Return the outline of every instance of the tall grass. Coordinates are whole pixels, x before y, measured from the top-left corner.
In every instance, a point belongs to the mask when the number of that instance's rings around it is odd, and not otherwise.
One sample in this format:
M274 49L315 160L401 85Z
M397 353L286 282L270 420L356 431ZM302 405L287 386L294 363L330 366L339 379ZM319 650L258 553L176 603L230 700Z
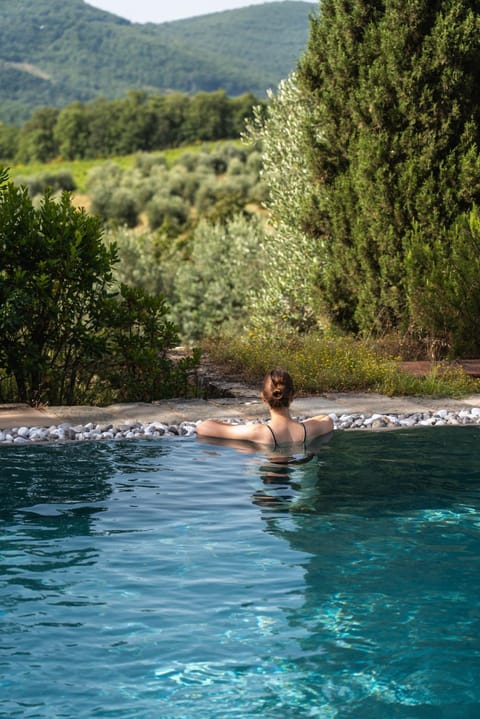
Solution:
M276 366L283 367L292 374L298 391L313 394L331 391L340 392L377 392L388 396L415 395L420 396L459 397L480 391L480 381L467 375L460 366L436 363L425 377L417 377L403 371L399 360L381 355L372 343L348 337L336 337L314 332L298 335L264 336L251 332L242 336L230 334L205 343L205 350L213 360L241 374L247 382L260 382L267 371Z

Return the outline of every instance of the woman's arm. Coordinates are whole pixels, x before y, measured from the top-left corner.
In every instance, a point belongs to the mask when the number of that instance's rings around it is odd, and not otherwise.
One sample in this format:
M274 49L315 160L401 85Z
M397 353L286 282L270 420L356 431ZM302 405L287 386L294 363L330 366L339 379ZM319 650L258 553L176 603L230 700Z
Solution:
M260 424L231 424L215 420L209 419L201 422L196 426L196 432L198 436L213 437L228 439L235 439L256 442L269 441L265 434L265 428Z
M305 419L304 423L307 429L307 437L308 439L332 432L334 428L333 420L327 415L319 415L306 420Z

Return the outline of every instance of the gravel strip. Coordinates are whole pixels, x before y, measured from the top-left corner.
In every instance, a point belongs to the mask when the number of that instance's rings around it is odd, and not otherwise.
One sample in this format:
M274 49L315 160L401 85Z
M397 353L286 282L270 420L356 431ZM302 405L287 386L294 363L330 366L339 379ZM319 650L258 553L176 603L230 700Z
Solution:
M29 427L23 426L0 430L0 444L12 444L21 445L48 442L87 441L137 439L156 439L164 437L191 437L195 434L196 422L183 422L169 425L155 421L147 423L135 422L119 424L95 424L91 422L84 425L75 425L63 423L46 428L38 426ZM373 430L411 428L419 426L443 426L480 425L480 408L475 407L467 410L454 411L443 409L434 412L430 411L405 414L331 414L335 430ZM242 420L235 420L232 422L242 424Z

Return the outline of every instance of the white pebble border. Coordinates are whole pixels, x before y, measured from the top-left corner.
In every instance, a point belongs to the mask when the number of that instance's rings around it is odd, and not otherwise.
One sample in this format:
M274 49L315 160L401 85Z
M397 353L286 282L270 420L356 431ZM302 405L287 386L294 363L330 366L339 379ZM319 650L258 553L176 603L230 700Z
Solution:
M66 423L51 426L47 428L38 426L28 427L24 426L16 428L0 430L0 444L28 444L44 442L54 442L69 441L137 439L149 438L154 439L162 437L192 436L195 432L196 422L183 422L177 425L168 425L156 421L144 424L139 422L124 423L117 426L111 423L103 424L90 423L83 425L73 425Z
M38 426L29 427L23 426L0 430L0 444L24 445L45 442L57 442L138 439L155 439L165 437L194 437L197 422L184 421L178 424L166 424L155 421L148 423L133 422L120 425L90 423L83 425L73 425L66 423L51 426L47 428ZM335 430L370 430L412 428L418 426L443 426L480 425L480 408L475 407L468 410L455 411L443 409L434 412L428 411L409 414L344 414L338 415L333 413L329 415L333 420ZM243 424L243 420L234 420L233 423Z
M380 414L376 413L371 415L359 414L343 414L339 416L330 414L336 429L381 429L410 428L418 426L437 426L480 425L480 408L476 408L456 411L442 409L435 411L416 412L409 414Z

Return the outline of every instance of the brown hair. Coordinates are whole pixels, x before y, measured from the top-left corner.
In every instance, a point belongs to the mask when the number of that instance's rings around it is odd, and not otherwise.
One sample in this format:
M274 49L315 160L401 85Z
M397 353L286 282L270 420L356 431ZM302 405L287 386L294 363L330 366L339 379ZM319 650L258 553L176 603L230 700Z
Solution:
M295 392L292 378L289 373L281 369L273 369L264 378L262 395L264 400L268 403L271 408L289 407Z

